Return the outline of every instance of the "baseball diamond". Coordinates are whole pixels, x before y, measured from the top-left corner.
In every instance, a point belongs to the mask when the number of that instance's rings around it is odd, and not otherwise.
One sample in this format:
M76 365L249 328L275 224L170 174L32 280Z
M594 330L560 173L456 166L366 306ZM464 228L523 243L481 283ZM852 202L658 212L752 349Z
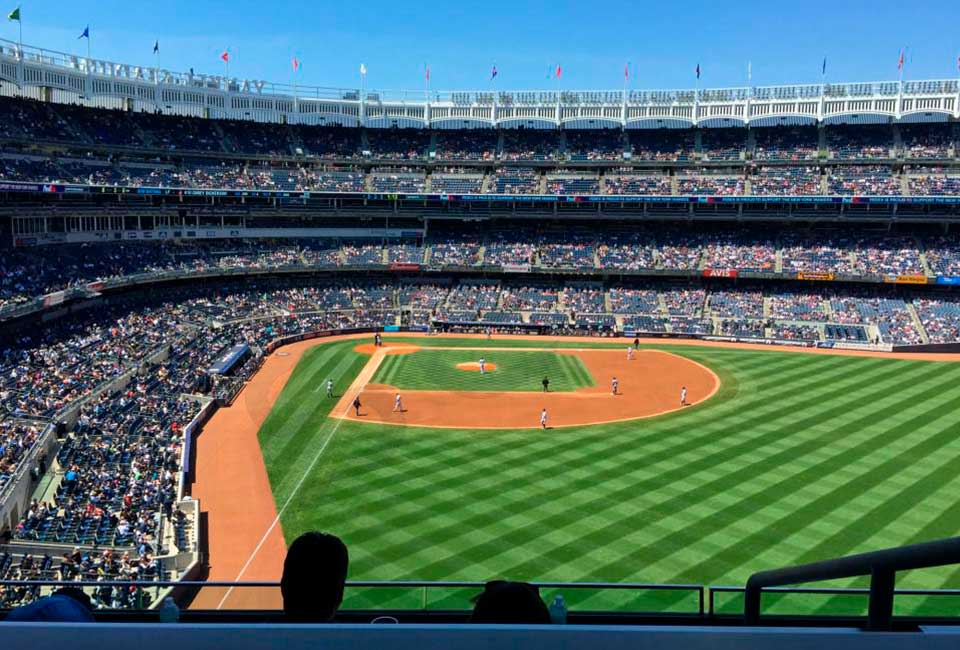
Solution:
M541 580L738 583L758 566L778 566L957 533L954 458L960 447L960 427L951 416L960 403L960 365L924 358L689 342L665 344L643 339L637 361L627 362L622 345L593 339L501 337L461 337L388 337L380 353L356 346L356 337L296 343L270 356L233 405L215 414L198 441L196 494L209 508L210 578L255 580L278 578L283 542L313 528L335 528L352 549L352 578L378 580L473 580L501 574ZM509 397L529 400L529 422L514 428L449 427L397 421L375 427L347 414L343 399L326 399L318 387L331 376L346 400L359 388L364 413L374 412L376 397L366 385L386 370L371 367L376 354L414 365L419 357L431 366L483 354L491 361L537 350L542 357L568 355L573 347L592 373L591 355L612 355L618 363L643 365L649 357L684 360L686 373L707 372L718 381L713 397L687 409L674 409L678 393L666 405L673 413L623 422L559 427L544 432L533 429L543 398L539 393L504 390L490 402ZM277 604L278 594L208 589L196 600L196 606L257 607ZM650 593L628 601L590 593L580 596L579 606L681 608L681 598ZM947 587L960 580L952 569L905 573L901 584L917 587ZM355 589L350 605L404 606L409 594L371 594ZM825 613L857 608L843 596L806 596L806 607ZM419 410L417 392L434 384L408 384L397 369L409 414ZM618 366L624 394L615 398L597 377L604 400L630 402L633 378ZM464 606L463 595L437 590L434 606ZM402 346L403 355L387 357L390 346ZM475 394L448 386L447 396ZM647 378L651 390L662 377L652 372ZM698 384L685 378L696 402ZM848 579L831 584L846 586L863 583ZM931 607L921 597L910 608Z

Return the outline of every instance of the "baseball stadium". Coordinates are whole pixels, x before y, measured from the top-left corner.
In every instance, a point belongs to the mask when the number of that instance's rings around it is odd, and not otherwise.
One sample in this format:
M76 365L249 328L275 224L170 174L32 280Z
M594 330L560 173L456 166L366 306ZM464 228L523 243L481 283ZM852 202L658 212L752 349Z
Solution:
M232 639L245 648L289 628L291 648L327 640L336 647L558 644L535 618L479 619L500 589L529 596L563 629L565 647L623 647L622 643L693 647L890 643L890 647L956 642L960 587L960 234L960 79L941 79L707 88L672 90L431 91L413 93L369 89L337 89L106 61L86 55L0 40L0 619L34 611L68 593L115 643L167 621L145 645L180 643L180 625L194 624L186 648ZM339 598L325 617L292 614L294 576L322 591L324 555L292 569L300 541L344 551ZM13 647L60 632L0 622ZM531 625L498 627L494 638L470 636L480 621Z

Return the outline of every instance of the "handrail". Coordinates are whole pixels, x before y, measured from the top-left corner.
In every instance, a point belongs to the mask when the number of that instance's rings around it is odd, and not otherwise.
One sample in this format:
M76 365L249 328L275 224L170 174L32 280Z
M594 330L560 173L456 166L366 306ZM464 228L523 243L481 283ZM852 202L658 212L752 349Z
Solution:
M185 581L167 580L145 581L73 581L51 580L14 580L0 579L0 586L97 588L108 587L166 588L170 587L183 588L234 587L245 588L280 588L280 582L268 581L235 582L225 581ZM578 590L595 589L616 590L685 591L696 592L698 601L697 614L702 617L705 613L707 587L701 584L671 583L544 582L532 582L535 587L546 589L561 589ZM346 588L456 588L483 589L487 583L468 581L361 581L346 581Z
M896 572L900 571L951 565L960 563L960 536L941 540L870 552L801 565L760 572L751 575L745 586L744 620L747 625L758 625L760 621L762 592L765 588L836 579L871 575L868 610L868 630L890 630L892 625Z

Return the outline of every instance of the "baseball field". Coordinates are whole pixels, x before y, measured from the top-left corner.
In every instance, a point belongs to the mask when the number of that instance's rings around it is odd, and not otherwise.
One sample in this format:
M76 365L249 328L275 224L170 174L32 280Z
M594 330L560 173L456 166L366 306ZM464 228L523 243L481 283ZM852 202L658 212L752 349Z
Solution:
M504 577L533 581L740 584L754 571L956 535L960 524L960 364L950 361L828 354L684 344L646 344L628 361L625 341L396 336L375 349L366 338L305 342L275 352L233 406L217 414L199 439L196 494L209 517L211 577L227 580L278 579L284 544L306 530L320 529L340 535L350 548L352 580L485 580ZM690 609L696 604L691 592L584 592L566 595L572 606ZM463 591L438 589L422 595L397 590L356 591L348 596L349 606L468 606ZM847 596L768 598L770 611L861 612L866 599ZM897 586L923 588L960 587L960 572L952 569L901 573ZM944 601L919 595L897 599L897 611L935 611ZM720 594L719 609L736 611L740 598ZM334 381L336 397L326 397L326 380ZM681 386L688 389L688 406L679 405ZM548 429L540 428L539 414L548 409ZM830 586L863 586L864 581L840 581ZM488 367L482 375L474 365L482 357ZM612 377L618 377L619 395L611 394ZM550 393L542 393L542 377L549 377ZM393 409L399 392L404 410Z

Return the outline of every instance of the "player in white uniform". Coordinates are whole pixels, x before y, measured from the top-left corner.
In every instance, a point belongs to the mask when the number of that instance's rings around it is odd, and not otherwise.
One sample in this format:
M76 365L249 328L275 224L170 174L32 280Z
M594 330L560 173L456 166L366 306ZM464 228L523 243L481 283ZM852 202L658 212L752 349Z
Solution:
M479 360L479 370L481 375L485 374L485 359L486 358L482 357Z
M634 348L631 344L627 349L627 357L628 361L629 361L633 360L634 356Z
M611 383L612 394L617 396L618 392L619 383L617 378L613 376Z
M392 412L404 412L401 395L398 392L395 397L395 404Z
M547 411L544 407L541 412L540 417L540 424L542 429L547 429Z
M333 389L334 385L332 379L328 379L326 386L327 397L331 397L330 398L334 397L333 393Z
M687 390L685 386L684 385L681 389L680 402L681 406L686 406L687 404Z

